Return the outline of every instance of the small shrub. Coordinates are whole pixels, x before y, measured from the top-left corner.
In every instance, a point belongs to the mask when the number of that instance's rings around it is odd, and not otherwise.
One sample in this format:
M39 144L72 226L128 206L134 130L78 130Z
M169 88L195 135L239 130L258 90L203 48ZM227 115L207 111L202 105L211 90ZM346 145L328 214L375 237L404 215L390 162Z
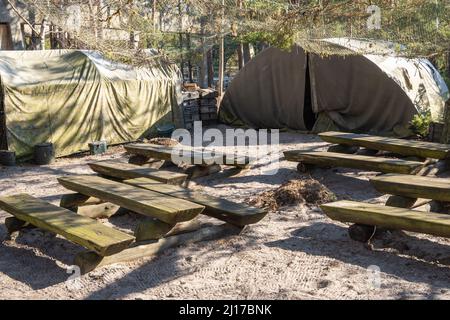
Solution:
M427 137L429 133L430 126L432 121L431 117L431 113L430 110L426 110L419 113L414 116L410 123L410 128L413 132L415 134L423 138Z

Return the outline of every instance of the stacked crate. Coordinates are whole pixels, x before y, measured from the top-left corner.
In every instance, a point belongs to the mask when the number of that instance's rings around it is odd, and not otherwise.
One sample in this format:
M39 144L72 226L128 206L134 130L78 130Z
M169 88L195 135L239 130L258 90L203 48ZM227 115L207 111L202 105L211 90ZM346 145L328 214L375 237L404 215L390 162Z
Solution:
M218 96L218 92L214 90L208 89L201 89L200 92L200 118L204 125L209 125L216 124L218 119L218 106L219 102Z
M181 108L183 113L184 127L189 130L193 128L194 121L200 121L200 98L199 100L200 95L198 91L183 92L183 100Z

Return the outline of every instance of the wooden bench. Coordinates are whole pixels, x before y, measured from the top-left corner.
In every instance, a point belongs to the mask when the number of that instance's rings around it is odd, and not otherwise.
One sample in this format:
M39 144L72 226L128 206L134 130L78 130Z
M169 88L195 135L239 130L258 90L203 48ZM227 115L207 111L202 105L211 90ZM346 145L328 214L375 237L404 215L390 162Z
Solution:
M231 201L198 192L177 186L165 184L148 178L138 178L140 179L125 180L124 183L137 187L164 194L170 196L186 200L205 206L205 210L201 213L210 216L240 227L251 224L257 223L267 215L267 211L266 210L253 207L243 204L236 203Z
M244 168L255 160L251 157L227 154L220 152L212 152L206 149L202 151L197 150L187 147L170 147L151 144L130 144L125 146L126 151L133 155L141 155L150 158L168 161L171 161L178 165L184 163L204 166L208 166L214 164L233 166ZM175 149L177 157L173 156L175 152Z
M173 172L162 170L158 170L150 168L146 168L139 166L131 164L114 161L102 161L100 162L88 163L88 164L92 170L104 176L116 178L121 180L139 178L144 177L153 179L162 182L169 184L182 184L187 178L187 174Z
M392 173L415 174L419 172L424 166L424 164L420 162L378 157L357 155L353 155L337 153L316 151L286 151L284 153L286 160L290 161L303 163L323 167L342 167L366 170L385 173Z
M179 222L191 220L203 211L205 207L185 200L179 199L148 190L147 190L122 183L113 181L96 176L71 176L58 178L59 183L66 188L86 196L98 198L106 202L110 202L132 211L154 218L169 224L175 224Z
M143 244L136 243L129 248L121 252L111 256L105 257L100 256L94 252L90 251L82 252L75 257L74 264L79 266L82 274L92 271L96 268L112 264L132 261L156 255L168 249L182 245L204 241L208 241L222 239L229 236L238 235L242 229L228 224L220 225L205 225L195 231L189 230L180 230L155 242Z
M447 202L450 202L450 179L432 177L416 176L396 174L387 174L371 178L370 181L377 191L388 194L410 198L422 198Z
M0 197L0 208L13 215L18 219L33 225L37 227L60 235L72 242L94 251L101 256L109 256L120 252L128 247L134 241L134 237L122 232L106 226L92 219L78 215L66 209L61 208L26 194L19 194L19 195Z
M412 156L421 158L446 159L450 157L450 145L428 142L401 139L386 137L375 136L364 134L358 134L339 132L327 132L319 134L319 136L323 141L335 144L353 146L357 146L375 150L387 151L407 156Z
M450 237L450 215L433 213L428 213L402 208L379 205L350 201L340 201L320 206L324 213L332 219L338 221L355 223L359 225L374 226L428 234L443 237Z

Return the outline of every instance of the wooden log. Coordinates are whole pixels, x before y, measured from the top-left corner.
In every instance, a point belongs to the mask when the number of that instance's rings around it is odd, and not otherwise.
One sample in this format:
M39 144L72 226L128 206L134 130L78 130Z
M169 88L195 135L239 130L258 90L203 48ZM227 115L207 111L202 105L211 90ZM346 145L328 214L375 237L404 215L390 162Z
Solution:
M420 171L424 164L419 162L405 161L405 160L374 157L355 155L315 151L286 151L284 154L287 161L300 162L325 167L341 167L373 171L387 173L395 173L414 174Z
M88 196L78 193L70 193L72 194L67 194L63 195L60 201L60 207L65 208L72 211L77 212L77 209L82 206L86 206L102 204L104 203L104 201L93 197Z
M134 237L104 225L92 219L78 215L66 209L58 207L44 201L25 194L5 197L0 197L0 208L13 215L20 220L25 221L37 227L60 235L72 242L94 251L101 256L111 255L121 251L127 247L134 241Z
M358 152L359 148L360 147L354 146L345 145L341 145L337 144L339 145L334 145L329 147L327 151L330 152L340 153L345 154L354 154Z
M355 154L359 155L368 156L376 156L379 152L379 150L370 149L366 148L362 148Z
M102 162L88 163L88 164L92 170L96 172L105 176L117 178L122 180L129 179L144 177L150 178L159 181L170 184L182 184L186 180L187 176L186 174L149 168L141 167L135 165L123 163L115 161L100 161Z
M400 139L385 137L373 136L365 134L356 134L340 132L326 132L318 135L324 141L336 144L342 144L363 147L371 149L387 151L397 153L406 156L416 156L422 158L444 159L450 157L450 145L429 142L410 140Z
M412 208L415 204L417 202L417 198L411 198L407 197L397 196L394 195L389 198L386 203L386 206L396 207L403 208Z
M186 169L185 173L188 175L189 179L194 179L202 177L211 175L219 172L222 170L221 166L216 164L217 165L201 166L192 166Z
M201 227L201 223L197 216L194 220L179 223L175 225L170 225L156 219L149 218L138 224L138 225L135 231L136 242L140 242L152 240L158 240L164 237L172 235L180 234L197 230Z
M140 214L152 217L167 223L172 224L179 222L191 220L203 211L205 207L182 199L179 199L159 193L132 186L128 184L121 183L94 176L71 176L59 178L60 184L69 189L83 194L99 198L115 204Z
M9 235L11 235L16 232L17 232L26 228L34 228L36 227L27 222L19 219L15 217L8 217L6 218L5 219L5 226Z
M142 166L143 165L150 161L150 157L149 157L142 155L132 154L129 159L128 163L131 164Z
M137 242L152 240L157 240L162 238L171 230L175 227L175 224L168 224L157 219L152 218L148 218L143 221L139 223L135 230L134 235Z
M82 273L88 273L96 268L112 264L134 261L135 260L154 256L168 249L181 245L186 245L192 243L203 241L213 240L233 235L236 235L240 233L242 229L229 225L225 224L218 226L214 226L203 228L197 231L171 236L150 244L138 245L129 248L115 255L107 257L102 257L93 252L83 252L78 254L75 258L74 264L80 267Z
M369 242L369 241L374 235L376 231L376 227L375 226L371 226L358 224L353 224L355 225L350 226L348 230L348 233L351 239L358 242L365 243Z
M164 184L154 180L143 178L138 179L126 180L123 182L140 188L141 188L161 193L200 204L205 206L205 210L201 213L210 216L237 226L242 227L246 225L257 223L267 215L268 211L263 209L257 208L227 200L177 186Z
M381 175L370 179L371 184L380 192L400 196L412 198L422 198L450 202L450 179L431 177L392 174L388 174L386 175Z
M448 215L433 213L428 213L402 208L391 207L379 205L349 201L340 201L320 206L325 214L334 220L353 223L380 227L390 229L395 229L421 233L444 237L450 237L450 216Z
M311 164L300 162L297 166L297 171L299 171L301 173L306 173L314 169L316 167L312 164Z

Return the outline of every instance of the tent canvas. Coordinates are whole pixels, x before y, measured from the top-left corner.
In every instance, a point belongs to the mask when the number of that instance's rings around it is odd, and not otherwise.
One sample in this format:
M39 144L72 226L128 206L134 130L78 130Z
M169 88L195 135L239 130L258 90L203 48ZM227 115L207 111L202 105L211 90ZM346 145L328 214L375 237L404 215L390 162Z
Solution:
M177 104L180 92L180 77L178 68L174 65L159 63L149 67L134 67L109 61L96 52L72 50L48 50L46 51L0 51L0 78L1 84L0 105L4 110L2 119L0 112L0 137L2 148L6 146L16 152L17 157L26 157L32 154L34 145L44 142L52 142L55 146L56 156L64 156L88 149L88 142L106 140L110 145L136 140L150 130L155 123L168 115Z
M407 126L414 115L424 110L430 110L434 121L442 121L445 101L448 97L448 89L439 73L427 59L409 59L397 56L387 44L381 43L377 49L378 53L358 54L360 49L367 51L367 42L340 38L327 40L328 45L344 49L352 55L333 55L325 57L306 52L302 47L296 46L290 52L272 48L266 49L246 65L233 80L222 101L220 115L221 120L230 124L242 124L257 128L286 128L305 131L315 128L317 116L325 114L339 129L347 131L389 134Z

